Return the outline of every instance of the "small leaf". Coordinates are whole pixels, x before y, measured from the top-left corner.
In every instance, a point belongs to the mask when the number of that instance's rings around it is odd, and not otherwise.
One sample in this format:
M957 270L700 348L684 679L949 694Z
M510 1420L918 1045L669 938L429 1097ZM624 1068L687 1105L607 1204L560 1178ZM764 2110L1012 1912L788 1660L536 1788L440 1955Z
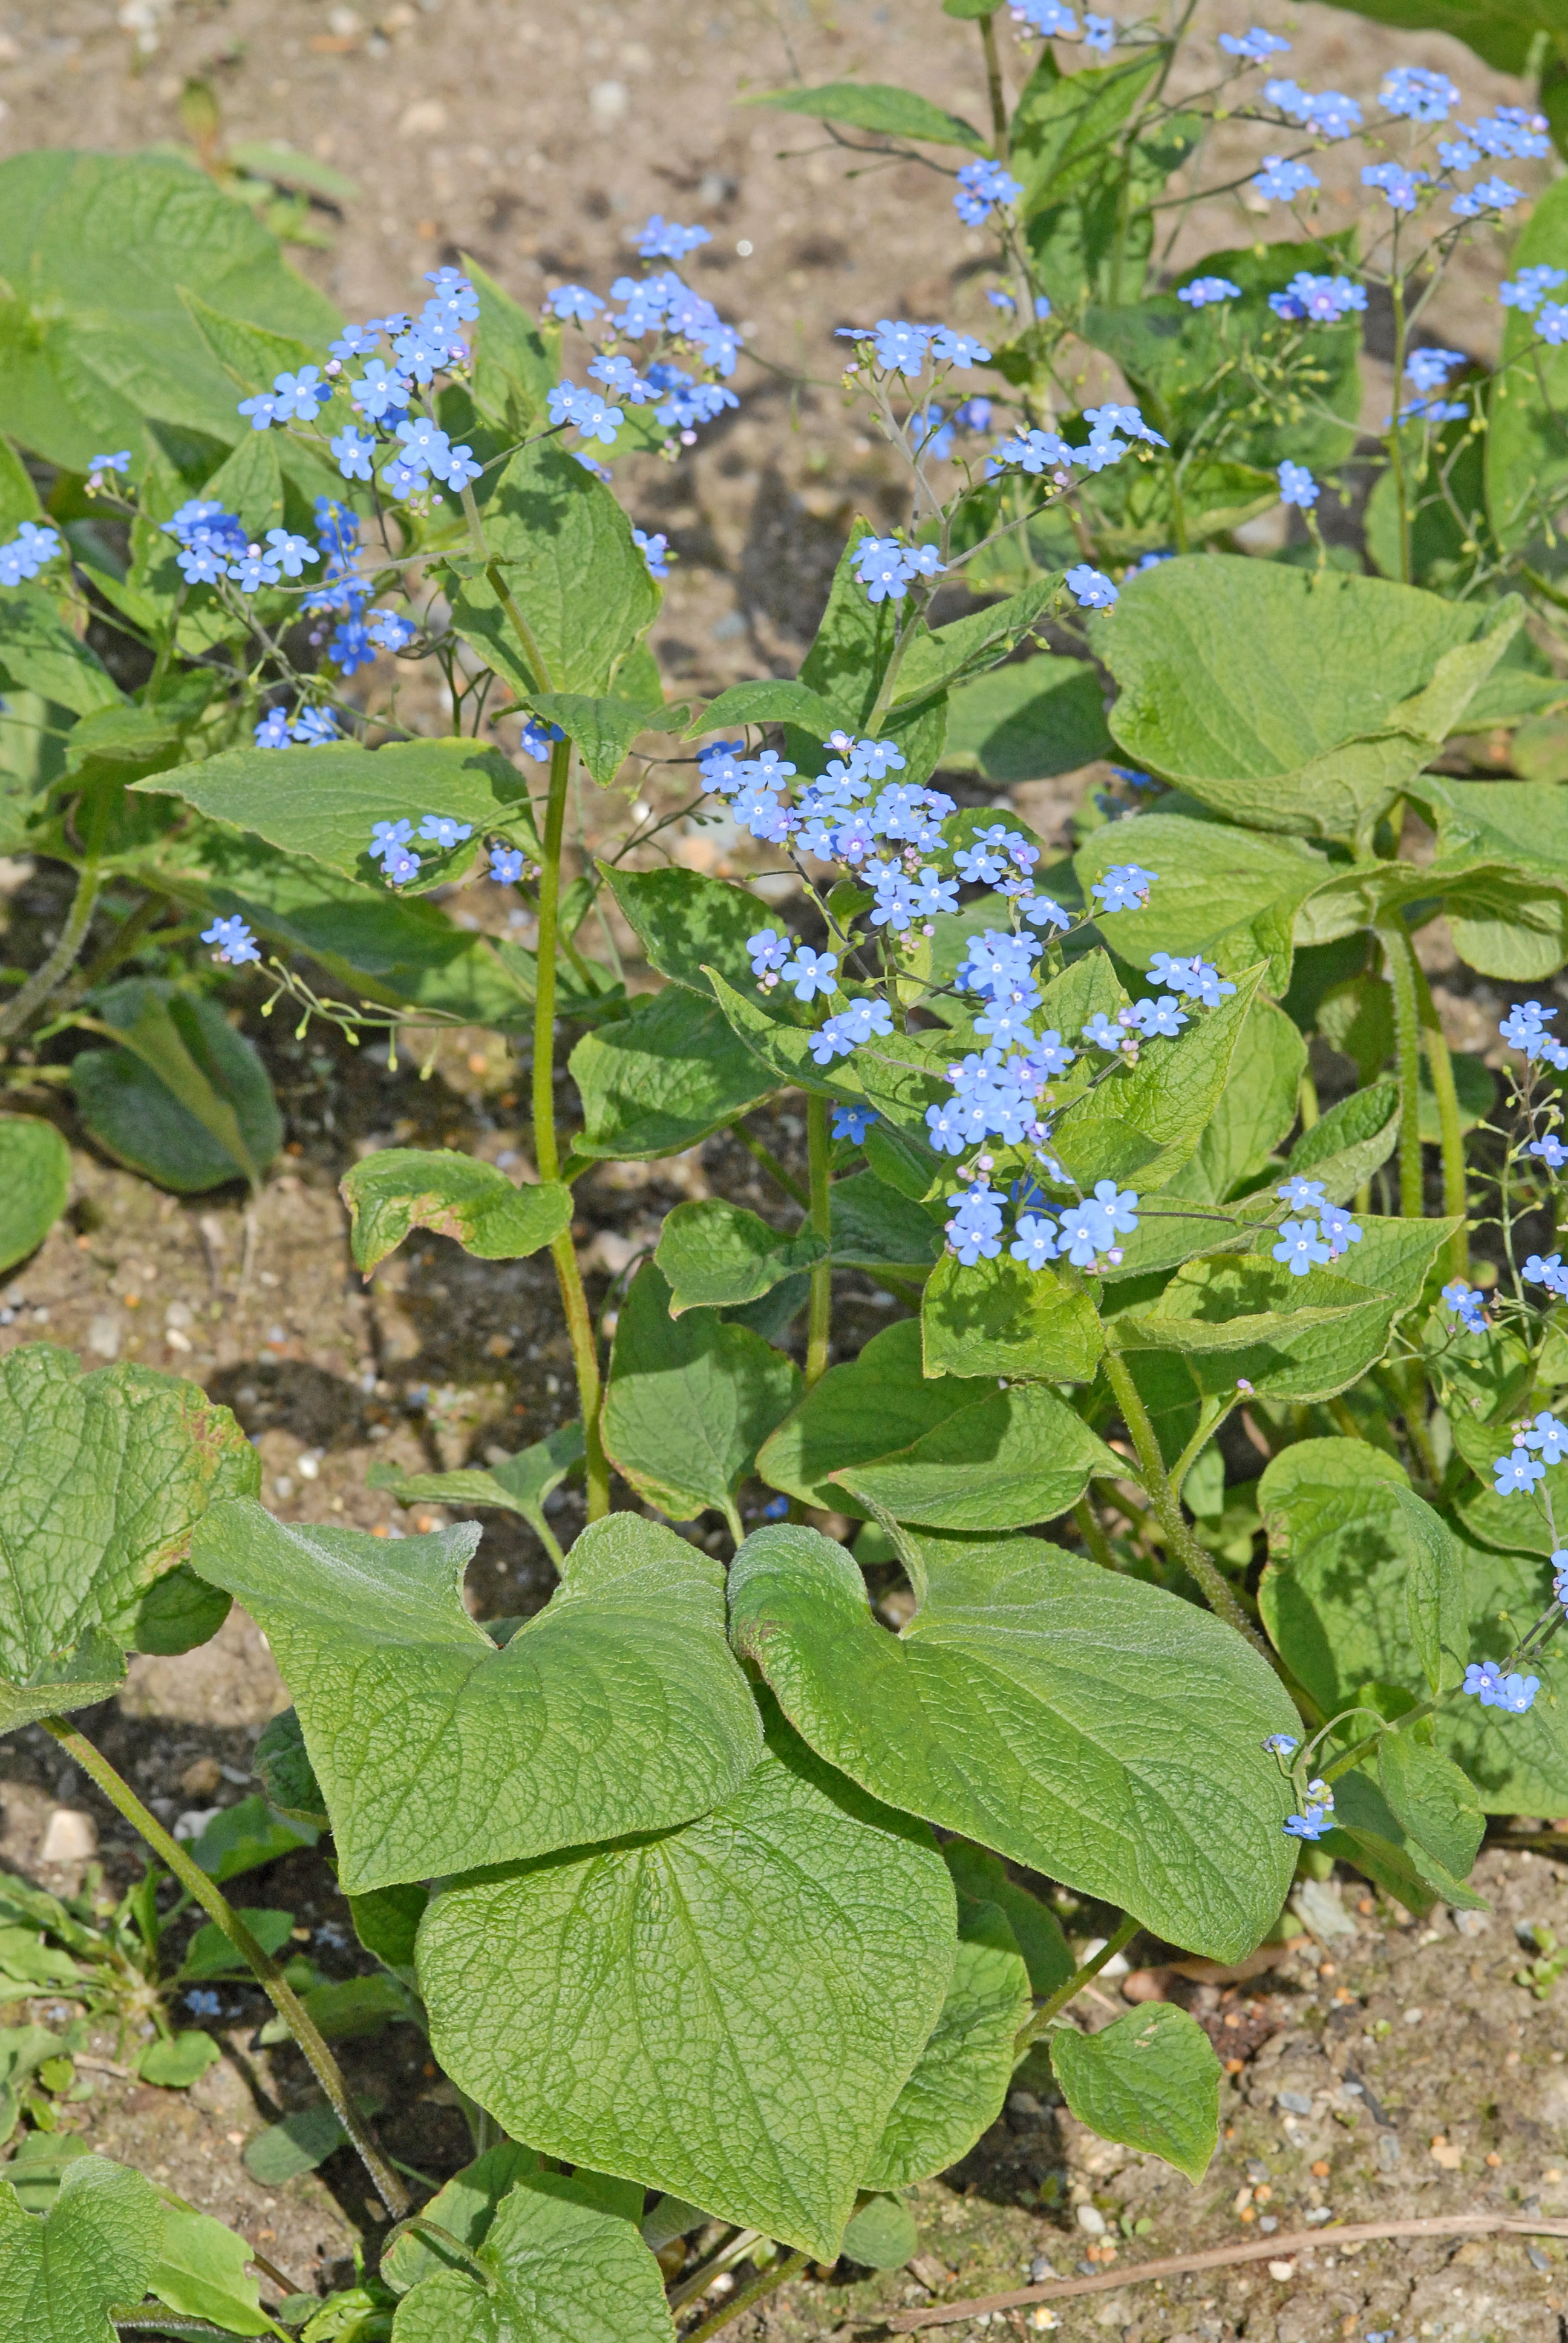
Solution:
M739 1537L734 1499L754 1465L759 1448L792 1406L800 1388L799 1371L749 1328L719 1321L707 1312L678 1321L669 1315L669 1288L655 1263L646 1262L633 1280L619 1314L604 1400L603 1433L607 1453L633 1485L678 1521L689 1519L709 1505L723 1511Z
M271 1810L266 1798L256 1795L219 1812L190 1845L189 1851L199 1866L220 1886L229 1879L260 1867L301 1846L314 1845L319 1834L308 1822L286 1821Z
M83 1121L106 1151L177 1193L198 1193L243 1175L255 1189L282 1144L282 1121L264 1063L250 1041L232 1029L215 1001L182 993L171 983L132 978L98 997L98 1015L123 1041L124 1048L83 1052L72 1062L71 1083Z
M787 722L809 729L819 729L824 742L840 720L832 706L808 687L796 680L766 679L732 686L707 706L689 729L688 738L699 733L726 730L730 725L759 726L773 722Z
M785 1238L749 1211L715 1200L680 1204L666 1217L654 1260L669 1284L669 1315L676 1318L693 1307L716 1308L748 1303L826 1255L827 1242L809 1230Z
M625 1513L593 1525L573 1546L553 1600L498 1648L463 1607L460 1582L479 1535L474 1524L391 1543L340 1527L280 1523L249 1503L224 1508L206 1524L198 1558L204 1573L236 1592L262 1625L297 1699L300 1721L334 1825L342 1885L347 1893L540 1855L558 1847L676 1825L726 1796L755 1763L760 1743L752 1700L724 1644L720 1567L666 1529ZM464 1794L477 1779L487 1785L482 1801Z
M962 147L981 155L989 151L989 142L962 119L913 93L897 86L875 83L839 82L814 88L746 94L740 102L837 121L886 136Z
M390 1490L400 1503L431 1503L476 1506L492 1505L515 1513L526 1519L554 1558L558 1547L544 1511L547 1499L583 1463L586 1448L581 1423L564 1424L528 1448L486 1469L466 1468L448 1473L405 1474L394 1466L370 1466L367 1485Z
M415 1882L374 1890L349 1897L350 1916L361 1945L388 1967L412 1979L415 1956L415 1939L429 1897L424 1883Z
M643 732L679 730L689 712L685 704L668 708L616 696L599 697L580 693L542 691L533 695L533 708L547 724L557 724L576 745L591 779L605 788L614 781L635 739Z
M1170 1939L1228 1961L1251 1948L1282 1904L1292 1867L1282 1781L1261 1748L1265 1736L1299 1722L1271 1668L1243 1639L1188 1603L1025 1537L983 1543L922 1537L920 1608L896 1637L875 1623L859 1570L842 1548L804 1527L778 1525L752 1533L730 1569L731 1640L755 1664L810 1745L876 1795L1125 1909Z
M387 2025L397 2022L419 2023L418 2008L410 1993L399 1980L386 1973L327 1982L307 1989L299 1997L307 2015L326 2041L377 2036ZM288 2022L279 2016L268 2018L259 2029L257 2038L265 2046L292 2039Z
M356 1264L367 1274L417 1227L455 1239L471 1254L487 1260L524 1258L548 1244L569 1227L572 1215L571 1192L558 1181L518 1187L492 1165L455 1151L393 1148L363 1158L344 1177L340 1188L351 1215L351 1242Z
M1486 1825L1473 1788L1453 1761L1417 1738L1417 1729L1385 1733L1378 1749L1378 1772L1383 1793L1401 1825L1422 1852L1434 1858L1447 1875L1462 1879L1472 1871Z
M195 1933L177 1974L183 1981L197 1982L246 1971L246 1960L216 1923L206 1923ZM267 1954L277 1955L289 1941L294 1925L292 1911L264 1908L240 1908L236 1915Z
M779 1079L734 1034L720 1010L678 982L638 1002L628 1016L585 1037L571 1052L570 1070L581 1097L585 1129L575 1143L577 1154L596 1159L642 1160L678 1153L735 1120L776 1089Z
M249 2176L263 2187L277 2188L304 2172L317 2169L348 2137L334 2108L325 2104L298 2110L254 2136L243 2150L242 2161Z
M484 2242L499 2206L517 2182L538 2172L541 2161L533 2149L508 2140L485 2152L447 2181L423 2209L426 2217L473 2252ZM407 2229L395 2238L381 2261L380 2277L398 2294L407 2293L424 2278L460 2265L435 2240Z
M172 2309L207 2321L231 2334L249 2337L277 2333L273 2321L260 2308L257 2278L247 2271L251 2250L247 2241L220 2221L185 2204L165 2200L162 2247L147 2282L147 2291Z
M0 2330L26 2343L116 2343L109 2306L141 2300L158 2255L165 2214L152 2185L138 2173L88 2153L68 2163L53 2203L41 2219L23 2210L10 2181L0 2181Z
M65 1207L70 1187L70 1152L63 1137L52 1123L35 1117L8 1115L0 1120L0 1272L8 1269L35 1250Z
M326 1806L308 1756L297 1709L291 1705L272 1718L260 1735L253 1756L253 1767L271 1806L286 1818L324 1831L329 1826Z
M417 2282L398 2306L394 2330L397 2343L675 2343L660 2268L632 2223L584 2200L583 2177L538 2172L520 2177L501 2199L474 2251L484 2278L466 2264L436 2270Z
M169 2040L156 2039L142 2051L137 2061L137 2072L143 2081L167 2089L187 2088L222 2057L221 2046L206 2032L185 2029Z
M908 2262L919 2246L919 2231L913 2214L900 2197L890 2194L869 2194L858 2206L846 2227L839 2250L842 2258L870 2269L895 2269Z
M962 1839L945 1842L942 1852L960 1896L998 1906L1006 1917L1026 1963L1032 1994L1044 1998L1074 1974L1077 1964L1054 1913L1011 1877L1000 1857Z
M1171 2004L1155 2003L1116 2020L1093 2035L1081 2035L1063 2025L1050 2036L1052 2066L1072 2114L1102 2137L1161 2157L1197 2184L1206 2172L1217 2141L1221 2066L1206 2034L1190 2015Z
M958 1949L952 1976L935 2027L890 2113L883 2136L861 2178L863 2187L880 2190L900 2187L945 2169L964 2156L1001 2111L1016 2062L1018 2033L1031 2012L1030 1976L1010 1924L996 1904L973 1902L960 1895Z
M717 1811L678 1831L453 1882L437 1894L420 1933L418 1966L435 2055L457 2084L545 2154L634 2177L822 2258L837 2254L862 2172L941 2006L954 1956L952 1886L924 1827L869 1798L811 1755L775 1717L763 1762Z

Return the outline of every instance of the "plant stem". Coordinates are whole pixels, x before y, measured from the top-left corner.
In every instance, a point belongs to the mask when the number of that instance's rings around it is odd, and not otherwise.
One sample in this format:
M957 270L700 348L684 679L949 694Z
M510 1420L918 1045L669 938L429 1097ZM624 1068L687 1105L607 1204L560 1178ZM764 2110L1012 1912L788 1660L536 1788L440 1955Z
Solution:
M573 750L568 739L552 745L538 901L538 922L531 1094L536 1164L542 1181L557 1181L560 1167L554 1104L556 975L560 894L560 862ZM588 1520L598 1520L608 1512L608 1470L598 1425L601 1385L598 1347L569 1227L550 1244L572 1350L584 1424Z
M280 1969L237 1916L216 1885L162 1826L95 1745L60 1716L45 1716L40 1722L138 1833L248 1965L292 2034L366 2167L384 2204L396 2219L405 2218L412 2208L409 2195L372 2139L348 2092L342 2072L312 2019Z
M1412 970L1413 954L1403 919L1397 912L1377 924L1375 931L1382 944L1393 1001L1396 1057L1401 1100L1399 1168L1400 1212L1403 1218L1420 1218L1422 1207L1422 1165L1419 1123L1420 1103L1419 1009Z
M1252 1625L1219 1566L1189 1529L1166 1470L1153 1427L1126 1361L1114 1352L1107 1351L1104 1363L1111 1387L1139 1457L1145 1488L1173 1553L1196 1581L1215 1614L1268 1657L1267 1646Z
M994 15L986 15L979 21L986 69L989 104L991 117L993 155L999 163L1005 165L1010 157L1010 128L998 44L996 38Z
M91 819L86 854L65 925L51 951L10 1002L0 1012L0 1040L22 1031L34 1013L61 984L77 959L88 931L100 889L99 855L107 810L106 792L100 791Z
M1406 351L1407 327L1403 281L1398 266L1398 226L1395 223L1395 249L1391 268L1391 290L1395 328L1395 344L1393 358L1393 414L1389 440L1391 464L1394 478L1398 512L1401 581L1412 583L1412 523L1399 408Z
M1019 2055L1033 2042L1077 1994L1130 1942L1141 1925L1132 1914L1126 1914L1109 1940L1048 1998L1020 2029L1015 2038L1015 2050Z
M811 1208L811 1200L809 1192L789 1172L774 1152L746 1130L742 1122L737 1121L729 1126L730 1134L784 1192L809 1212Z
M1116 1566L1114 1553L1087 1491L1073 1508L1073 1515L1091 1556L1101 1566L1114 1570Z
M704 2343L767 2295L802 2274L810 2259L806 2253L798 2251L787 2257L780 2256L684 2338L684 2343Z
M807 1110L810 1194L810 1228L827 1242L830 1237L829 1162L830 1159L827 1099L814 1093L808 1095ZM826 1256L811 1266L805 1387L808 1392L819 1381L827 1367L831 1302L831 1263Z
M1460 1112L1452 1059L1426 976L1406 931L1406 946L1440 1122L1443 1213L1460 1218L1462 1226L1448 1242L1447 1253L1450 1274L1458 1279L1468 1275L1467 1198L1466 1171Z

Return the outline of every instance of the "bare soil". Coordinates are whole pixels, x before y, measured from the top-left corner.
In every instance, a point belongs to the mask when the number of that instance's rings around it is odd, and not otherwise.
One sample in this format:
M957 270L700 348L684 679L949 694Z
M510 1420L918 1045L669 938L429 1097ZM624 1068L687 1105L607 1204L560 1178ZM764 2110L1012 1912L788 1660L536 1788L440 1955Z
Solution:
M901 488L836 387L831 327L883 313L981 322L978 240L955 226L944 183L908 163L854 178L813 126L736 107L738 90L857 75L904 82L983 119L978 43L930 0L547 5L537 0L321 6L313 0L130 0L118 23L109 0L15 0L0 16L0 153L57 144L124 149L180 136L176 104L187 75L213 84L229 136L283 138L351 174L362 190L301 265L353 316L422 297L421 272L470 251L527 304L563 276L601 284L626 264L626 231L655 208L713 226L694 274L769 364L744 369L744 407L674 468L639 458L617 468L639 523L667 531L680 558L656 638L667 676L692 691L796 666L854 512L898 515ZM1568 2335L1561 2247L1519 2241L1335 2248L1334 2223L1500 2205L1568 2214L1568 2045L1561 2005L1518 1987L1518 1924L1568 1926L1563 1868L1551 1855L1493 1846L1476 1874L1496 1909L1477 1929L1440 1909L1423 1923L1343 1882L1353 1936L1305 1948L1251 1981L1171 1984L1208 2026L1228 2063L1221 2154L1201 2187L1082 2132L1043 2087L1025 2088L962 2166L916 2191L921 2254L898 2274L818 2273L735 2325L737 2338L848 2343L890 2306L1019 2285L1041 2256L1059 2275L1293 2227L1326 2209L1323 2243L1278 2278L1262 2267L1064 2304L1062 2334L1121 2333L1122 2343L1313 2343L1383 2332L1467 2343ZM518 1061L484 1033L441 1035L429 1078L256 1020L247 994L243 1021L265 1050L286 1118L287 1156L254 1210L236 1190L189 1201L162 1195L84 1145L56 1087L16 1102L56 1116L75 1145L73 1206L37 1255L5 1281L0 1347L39 1339L190 1375L234 1409L262 1456L265 1501L285 1518L340 1520L391 1535L452 1517L367 1488L371 1462L441 1470L539 1439L573 1412L568 1352L548 1263L477 1264L442 1239L406 1248L365 1286L350 1265L337 1181L358 1153L385 1143L453 1144L508 1165L528 1151ZM299 2287L344 2281L379 2217L348 2155L276 2191L259 2188L240 2162L248 2137L316 2093L293 2047L258 2047L259 1996L226 1991L222 2062L186 2094L110 2074L65 2121L238 2227ZM238 1612L201 1653L135 1662L123 1696L81 1721L166 1820L246 1795L256 1735L287 1697L259 1631ZM669 1163L607 1165L580 1185L577 1234L598 1304L681 1199L717 1192L771 1212L781 1202L738 1144L723 1136ZM35 1731L0 1746L0 1864L61 1889L82 1871L44 1861L45 1832L60 1809L89 1817L112 1883L135 1876L136 1842L50 1741ZM352 2079L385 2095L381 2133L395 2155L438 2179L467 2158L466 2127L415 2033L402 2027L343 2049ZM1298 77L1365 95L1395 59L1445 68L1480 103L1524 94L1440 35L1402 36L1312 4L1292 16ZM291 1908L324 1970L364 1967L327 1865L305 1851L244 1882L245 1898ZM523 1523L490 1513L469 1586L477 1616L529 1611L547 1599L554 1573ZM1496 343L1498 248L1478 238L1430 315L1435 337L1484 356ZM0 867L5 960L30 965L64 914L63 872ZM1453 1042L1480 1050L1488 1000L1432 934L1428 956ZM1235 205L1203 203L1184 219L1172 262L1256 232ZM1050 835L1101 772L1015 793L1018 809ZM847 1285L835 1332L845 1355L887 1318L887 1297ZM753 1124L787 1164L802 1169L802 1124L786 1105ZM688 833L678 850L698 867L725 868L723 834ZM1392 384L1373 332L1367 420L1381 421ZM1240 8L1201 0L1201 33L1251 21ZM1228 130L1210 155L1211 178L1253 147ZM1128 2006L1112 1980L1085 2006L1091 2026ZM479 887L464 917L501 927L503 904ZM556 1525L568 1543L581 1513L566 1491ZM1050 2326L1021 2312L992 2322L1004 2334Z

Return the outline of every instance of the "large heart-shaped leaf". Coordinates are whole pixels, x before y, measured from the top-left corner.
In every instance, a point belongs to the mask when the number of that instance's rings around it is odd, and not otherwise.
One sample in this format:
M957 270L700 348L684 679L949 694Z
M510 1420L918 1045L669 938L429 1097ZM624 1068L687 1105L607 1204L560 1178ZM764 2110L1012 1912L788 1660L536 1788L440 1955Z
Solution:
M522 1259L549 1243L571 1224L571 1191L558 1181L518 1187L493 1165L449 1150L431 1151L397 1148L380 1150L352 1166L340 1185L352 1222L351 1245L357 1265L367 1274L417 1227L453 1238L469 1252L482 1259Z
M639 1000L628 1015L585 1037L571 1052L570 1070L581 1096L585 1127L574 1144L578 1156L637 1161L679 1152L740 1116L778 1086L778 1079L736 1035L719 1008L675 982L650 999Z
M9 1115L0 1120L0 1271L6 1270L35 1249L64 1210L69 1192L70 1155L65 1140L53 1124L37 1117Z
M116 2343L110 2306L141 2301L157 2258L164 2229L164 2210L151 2184L142 2175L98 2156L84 2155L67 2166L54 2202L41 2219L23 2208L11 2184L0 2181L0 2330L27 2343Z
M1237 977L1234 991L1216 1009L1196 1017L1179 1036L1145 1042L1136 1066L1120 1065L1062 1111L1056 1122L1053 1146L1070 1173L1086 1188L1103 1177L1130 1181L1141 1193L1158 1190L1194 1155L1224 1091L1233 1055L1263 971L1261 965Z
M1147 908L1116 913L1111 937L1121 958L1136 965L1158 950L1212 958L1227 973L1268 956L1270 990L1282 993L1290 980L1293 923L1298 908L1332 876L1333 867L1302 840L1262 835L1223 823L1155 810L1140 817L1137 839L1140 859L1159 876ZM1127 841L1119 824L1106 824L1090 833L1073 860L1081 885L1086 890L1127 854Z
M186 1381L130 1363L83 1373L73 1353L33 1343L0 1358L0 1732L108 1696L122 1678L126 1648L184 1649L165 1633L158 1589L186 1556L196 1524L210 1503L252 1491L259 1483L259 1462L231 1414ZM208 1635L222 1620L207 1607L199 1633Z
M751 1696L723 1645L720 1566L664 1528L624 1513L591 1526L570 1551L553 1599L499 1649L463 1607L460 1581L479 1537L476 1524L391 1543L340 1527L280 1523L249 1502L218 1508L204 1526L195 1561L203 1574L238 1595L263 1625L296 1699L307 1750L332 1819L346 1892L533 1856L563 1846L672 1826L725 1798L754 1765L761 1745Z
M867 2189L896 2189L943 2170L964 2156L1001 2111L1017 2058L1017 2037L1031 2009L1030 1976L1005 1914L993 1902L975 1902L960 1893L957 1953L952 1978L935 2027L896 2103L861 2183Z
M966 1544L922 1538L920 1608L897 1637L875 1623L859 1571L844 1550L807 1528L780 1525L752 1534L730 1569L731 1635L739 1651L756 1661L791 1720L815 1748L876 1795L1131 1911L1167 1938L1227 1961L1251 1948L1280 1908L1292 1870L1282 1778L1261 1748L1268 1733L1296 1729L1295 1712L1266 1662L1240 1636L1192 1605L1030 1539Z
M434 2243L424 2246L431 2268L399 2302L392 2327L393 2343L673 2343L675 2328L665 2298L662 2271L632 2222L599 2208L578 2176L537 2171L519 2176L474 2237L463 2237L478 2269L458 2258ZM430 2217L446 2227L442 2193L427 2209Z
M740 1533L734 1500L761 1445L793 1404L800 1388L800 1373L790 1360L748 1327L721 1321L706 1310L676 1321L669 1313L669 1288L657 1265L648 1262L637 1272L618 1316L601 1421L607 1453L633 1485L676 1519L689 1519L708 1506L724 1511L739 1539Z
M1051 2065L1071 2112L1102 2137L1161 2157L1196 2183L1203 2177L1217 2142L1221 2066L1207 2035L1186 2011L1157 2002L1117 2020L1093 2035L1080 2035L1065 2025L1050 2035Z
M420 1932L417 1966L436 2055L457 2085L544 2153L642 2181L819 2256L836 2255L863 2173L942 2006L954 1962L954 1902L946 1869L921 1825L880 1805L820 1763L776 1721L763 1763L716 1812L678 1832L452 1883L435 1897Z

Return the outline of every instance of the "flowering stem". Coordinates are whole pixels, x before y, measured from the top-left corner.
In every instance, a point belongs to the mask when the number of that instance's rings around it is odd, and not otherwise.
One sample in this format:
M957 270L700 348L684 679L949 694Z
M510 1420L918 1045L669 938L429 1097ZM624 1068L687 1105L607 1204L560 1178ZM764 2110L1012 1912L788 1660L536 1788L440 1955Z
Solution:
M1428 981L1406 930L1405 944L1440 1121L1443 1214L1458 1217L1462 1224L1447 1243L1448 1274L1460 1280L1469 1275L1467 1232L1463 1223L1467 1209L1466 1172L1459 1107L1452 1059Z
M412 2209L408 2193L369 2136L349 2094L341 2071L318 2030L284 1976L210 1878L152 1815L100 1752L60 1715L42 1718L43 1728L62 1746L146 1842L248 1966L291 2032L388 2210L400 2220Z
M1109 1940L1047 1999L1015 2036L1015 2052L1020 2055L1033 2042L1077 1994L1131 1941L1141 1925L1132 1914L1126 1914Z
M1392 994L1396 1052L1401 1103L1399 1153L1400 1214L1404 1218L1420 1218L1422 1207L1422 1166L1419 1123L1420 1103L1420 1018L1410 937L1402 917L1396 912L1376 925Z
M537 1168L542 1181L556 1181L560 1170L554 1107L554 1029L562 842L572 756L572 742L565 739L552 745L538 901L538 924L532 1079L532 1120ZM598 1348L569 1227L552 1241L551 1249L573 1353L585 1432L588 1519L597 1520L608 1512L608 1470L599 1430L600 1375Z
M1173 1552L1197 1583L1215 1614L1268 1657L1268 1648L1249 1619L1219 1566L1189 1529L1166 1470L1153 1426L1125 1359L1108 1348L1104 1363L1111 1388L1139 1456L1143 1480L1155 1513Z
M1405 362L1408 327L1405 310L1403 279L1399 268L1396 248L1392 266L1390 286L1395 328L1393 364L1393 416L1390 435L1390 457L1397 499L1400 548L1400 579L1406 584L1412 583L1412 526L1400 416L1401 387ZM1397 248L1398 221L1396 216L1394 233Z
M827 1242L830 1237L830 1203L829 1182L830 1143L828 1124L828 1101L814 1092L807 1097L807 1117L810 1194L810 1228ZM819 1381L827 1367L831 1302L831 1261L825 1256L811 1266L805 1387L808 1392Z

